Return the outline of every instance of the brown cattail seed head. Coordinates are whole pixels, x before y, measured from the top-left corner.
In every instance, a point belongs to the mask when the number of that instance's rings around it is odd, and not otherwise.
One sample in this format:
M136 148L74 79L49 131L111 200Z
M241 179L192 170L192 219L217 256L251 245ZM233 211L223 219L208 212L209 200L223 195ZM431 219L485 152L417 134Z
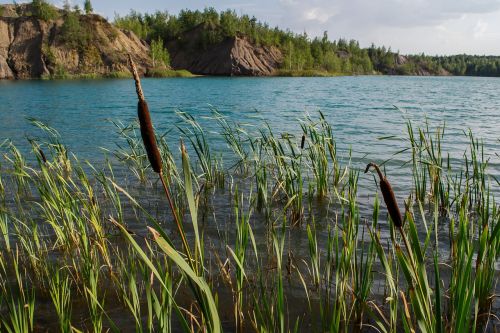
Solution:
M152 167L155 172L160 173L162 169L162 162L160 153L157 144L154 130L152 124L149 111L148 106L145 100L139 100L138 105L138 114L140 125L141 134L143 141L148 157L150 163Z
M305 137L306 139L305 134L302 135L301 144L301 149L304 149L305 143Z
M140 125L141 135L148 157L148 158L153 170L158 173L161 173L162 169L162 162L160 153L157 144L155 135L147 103L145 100L136 66L129 53L129 60L136 87L136 92L139 100L138 105L138 116Z
M378 165L374 163L369 163L365 170L365 174L371 168L369 167L374 167L379 175L380 181L380 186L387 209L392 220L395 226L399 228L402 227L403 222L402 217L395 196L394 192L389 182L386 178L382 173Z

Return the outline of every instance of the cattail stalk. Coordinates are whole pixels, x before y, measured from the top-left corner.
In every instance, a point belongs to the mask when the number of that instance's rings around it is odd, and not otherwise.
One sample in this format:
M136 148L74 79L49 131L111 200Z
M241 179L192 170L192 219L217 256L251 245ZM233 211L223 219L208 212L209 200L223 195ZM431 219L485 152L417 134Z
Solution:
M305 134L302 135L301 144L301 149L304 149L305 143L305 138L306 138Z
M135 64L130 54L129 55L129 60L133 76L135 83L136 91L138 98L138 115L140 126L141 135L152 169L158 174L162 184L171 210L179 232L187 255L190 259L190 249L187 241L170 193L167 182L165 180L163 173L161 156L157 145L155 133L152 123L148 106L144 96L138 72Z

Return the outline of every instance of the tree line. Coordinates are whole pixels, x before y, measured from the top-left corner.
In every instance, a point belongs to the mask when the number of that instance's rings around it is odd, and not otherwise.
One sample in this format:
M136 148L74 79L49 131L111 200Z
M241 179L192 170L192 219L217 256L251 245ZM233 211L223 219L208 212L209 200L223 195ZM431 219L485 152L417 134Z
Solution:
M403 56L384 47L371 46L362 49L357 41L342 39L331 41L326 30L322 37L310 38L306 33L298 34L291 31L269 26L268 24L248 15L237 15L233 9L219 12L212 7L208 7L203 10L181 10L176 16L165 11L143 14L132 10L128 15L122 16L117 15L114 22L116 26L133 31L140 37L149 41L159 41L166 42L182 39L184 34L194 29L199 29L198 49L206 49L228 37L240 35L245 36L257 45L279 48L283 54L282 69L297 71L314 69L334 73L367 74L377 73L407 75L455 75L500 76L500 56L476 56L472 55L438 56L417 55Z
M283 55L282 69L292 71L316 70L330 73L369 74L375 73L405 75L445 75L500 76L500 56L459 55L447 56L429 56L424 54L403 56L389 48L372 46L363 49L357 41L344 39L330 40L326 31L321 37L310 38L306 32L300 34L270 26L248 15L239 15L233 10L217 11L212 7L208 7L203 10L181 10L176 16L165 11L143 14L133 10L126 16L116 16L114 22L115 26L132 31L152 45L152 58L168 66L169 56L165 46L172 40L182 41L184 34L194 29L198 29L196 49L205 50L229 37L244 36L258 46L277 47ZM83 11L78 4L73 6L66 0L63 5L62 15L65 20L62 29L62 38L70 47L81 48L88 44L91 34L80 22L80 15L93 13L93 8L90 0L83 0ZM50 20L61 16L61 12L44 0L32 0L31 15L42 20Z

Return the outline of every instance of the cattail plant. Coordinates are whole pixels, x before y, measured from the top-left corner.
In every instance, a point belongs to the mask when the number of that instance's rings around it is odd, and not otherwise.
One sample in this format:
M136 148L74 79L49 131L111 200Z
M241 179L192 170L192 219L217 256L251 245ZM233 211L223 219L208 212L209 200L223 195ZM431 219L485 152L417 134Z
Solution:
M390 216L394 224L399 230L407 251L408 257L404 256L399 246L396 246L396 254L410 288L409 296L414 307L418 324L422 331L427 331L442 332L442 323L439 318L441 310L441 293L439 285L440 277L437 259L437 255L435 253L435 277L436 283L435 302L432 301L432 295L426 269L425 256L425 249L423 250L419 243L416 226L412 214L408 214L409 233L412 243L409 242L403 228L403 221L391 185L375 163L368 163L365 173L372 167L376 169L380 179L380 187ZM411 322L408 318L403 318L405 326L409 326ZM433 308L433 304L438 315L436 316ZM438 216L436 210L435 219ZM430 237L429 230L427 237ZM405 304L404 294L402 294Z
M171 210L179 231L187 255L190 257L190 250L181 224L176 212L168 186L163 175L162 162L161 155L159 151L153 126L149 111L148 105L145 99L141 84L139 75L135 64L130 54L129 55L129 60L133 76L135 83L136 91L138 98L138 115L140 126L141 135L145 149L147 153L149 161L153 170L158 174L163 186Z

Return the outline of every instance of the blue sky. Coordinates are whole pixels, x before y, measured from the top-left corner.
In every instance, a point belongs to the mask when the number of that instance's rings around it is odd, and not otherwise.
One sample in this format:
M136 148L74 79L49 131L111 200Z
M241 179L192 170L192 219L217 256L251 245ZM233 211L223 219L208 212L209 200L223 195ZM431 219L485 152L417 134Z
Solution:
M112 20L116 13L122 15L128 13L131 8L141 12L151 12L157 10L166 10L172 13L176 13L183 8L202 9L208 6L212 6L219 10L230 8L239 13L254 15L260 20L268 22L272 26L276 25L298 32L306 31L311 36L319 36L327 29L330 38L351 38L359 40L362 46L368 46L372 43L389 46L404 53L449 54L463 53L500 55L500 0L266 0L239 0L231 1L225 0L209 2L194 0L177 1L145 0L124 0L120 1L100 0L92 0L96 12ZM71 0L71 4L81 4L84 0ZM61 5L63 0L50 0L57 5ZM11 1L0 1L4 3Z

